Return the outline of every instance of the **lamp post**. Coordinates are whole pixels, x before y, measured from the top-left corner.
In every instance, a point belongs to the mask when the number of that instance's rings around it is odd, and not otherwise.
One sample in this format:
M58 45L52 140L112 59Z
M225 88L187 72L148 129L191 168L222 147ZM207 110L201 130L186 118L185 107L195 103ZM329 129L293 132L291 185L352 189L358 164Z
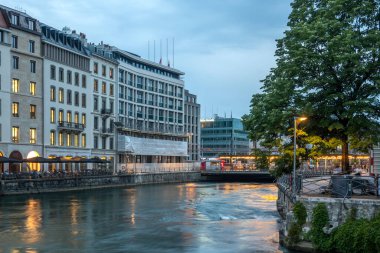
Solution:
M307 119L306 117L294 117L294 148L293 171L293 177L292 190L294 195L296 191L296 153L297 145L296 147L297 126L297 122L299 122L303 121Z

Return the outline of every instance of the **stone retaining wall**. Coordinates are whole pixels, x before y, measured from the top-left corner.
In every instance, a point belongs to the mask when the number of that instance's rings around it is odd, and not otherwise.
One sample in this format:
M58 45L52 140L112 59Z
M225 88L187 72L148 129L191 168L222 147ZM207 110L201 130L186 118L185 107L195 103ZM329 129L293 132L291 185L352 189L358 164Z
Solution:
M0 189L0 195L10 195L35 193L52 192L56 192L91 189L98 188L121 187L125 186L145 184L174 183L178 183L200 181L201 176L199 172L168 172L169 173L133 174L120 175L98 176L74 177L66 178L55 178L33 179L1 180Z

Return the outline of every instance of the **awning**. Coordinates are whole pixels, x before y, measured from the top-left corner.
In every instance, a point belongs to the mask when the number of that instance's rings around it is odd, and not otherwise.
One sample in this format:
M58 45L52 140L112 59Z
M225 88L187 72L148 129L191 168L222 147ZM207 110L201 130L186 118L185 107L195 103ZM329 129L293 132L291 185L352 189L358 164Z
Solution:
M22 161L16 159L10 158L3 156L1 156L0 159L0 163L22 163Z
M50 158L38 157L35 157L31 158L23 159L22 162L35 163L59 163L60 161L60 159L56 158Z

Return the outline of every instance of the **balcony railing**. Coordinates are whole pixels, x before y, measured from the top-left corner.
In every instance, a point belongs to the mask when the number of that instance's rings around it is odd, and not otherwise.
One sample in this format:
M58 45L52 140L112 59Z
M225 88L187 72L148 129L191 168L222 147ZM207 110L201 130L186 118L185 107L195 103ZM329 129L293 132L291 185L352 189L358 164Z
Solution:
M85 126L83 125L85 124L71 122L61 121L59 121L58 124L58 128L70 131L75 131L80 132L84 131Z
M108 114L108 115L112 114L112 110L110 109L102 108L101 110L101 114Z
M100 134L105 135L112 135L114 133L113 130L114 129L108 128L101 128Z

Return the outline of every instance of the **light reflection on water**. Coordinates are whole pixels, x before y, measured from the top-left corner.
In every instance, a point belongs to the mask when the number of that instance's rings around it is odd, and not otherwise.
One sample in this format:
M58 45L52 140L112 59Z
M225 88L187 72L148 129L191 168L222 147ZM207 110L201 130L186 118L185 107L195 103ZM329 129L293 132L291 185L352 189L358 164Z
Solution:
M277 190L274 185L269 185L230 183L189 183L187 184L176 184L141 186L132 188L97 190L84 192L45 194L30 196L9 196L0 199L0 252L107 252L275 252L282 252L278 245L278 216L275 205Z

